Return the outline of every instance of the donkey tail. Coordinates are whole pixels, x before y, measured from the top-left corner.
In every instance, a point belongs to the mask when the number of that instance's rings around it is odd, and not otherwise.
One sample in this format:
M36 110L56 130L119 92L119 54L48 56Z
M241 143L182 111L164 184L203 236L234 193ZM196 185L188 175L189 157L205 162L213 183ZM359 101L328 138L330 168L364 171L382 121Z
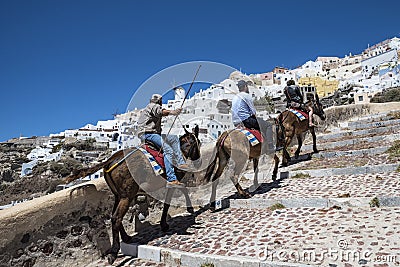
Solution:
M219 157L218 156L219 151L218 150L218 146L217 148L217 153L216 151L215 156L213 160L207 168L205 176L205 181L208 183L211 179L213 173L216 165L216 163Z
M102 168L109 163L109 160L108 160L88 168L80 169L78 169L74 170L72 174L64 179L65 184L66 183L69 183L78 179L78 178L85 177L89 175L94 173Z

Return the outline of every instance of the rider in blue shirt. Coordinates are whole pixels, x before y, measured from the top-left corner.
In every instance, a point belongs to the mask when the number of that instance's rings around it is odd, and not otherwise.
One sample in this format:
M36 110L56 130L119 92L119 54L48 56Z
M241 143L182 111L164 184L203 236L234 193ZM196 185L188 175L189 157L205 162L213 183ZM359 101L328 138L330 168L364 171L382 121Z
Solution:
M232 120L235 127L241 126L242 125L247 128L252 129L260 130L259 124L256 117L256 110L253 103L253 100L249 93L249 89L247 84L244 80L240 80L237 85L239 89L239 93L235 95L232 101Z

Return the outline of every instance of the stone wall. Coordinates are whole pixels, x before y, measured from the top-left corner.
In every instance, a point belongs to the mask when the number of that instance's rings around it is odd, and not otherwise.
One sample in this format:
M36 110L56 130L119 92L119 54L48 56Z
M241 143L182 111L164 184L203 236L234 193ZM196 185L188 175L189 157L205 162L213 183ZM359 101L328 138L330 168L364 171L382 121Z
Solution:
M105 224L109 218L113 201L113 197L103 179L97 181L67 189L22 203L13 207L0 211L0 266L83 266L98 259L110 246L110 227Z
M351 118L363 116L371 114L382 113L393 111L397 111L400 110L400 102L390 102L388 103L378 103L356 104L346 105L340 106L336 106L330 107L324 110L326 115L326 120L323 122L316 116L318 124L323 126L318 128L317 127L317 131L323 131L330 127L335 127L339 126L338 123L347 120Z

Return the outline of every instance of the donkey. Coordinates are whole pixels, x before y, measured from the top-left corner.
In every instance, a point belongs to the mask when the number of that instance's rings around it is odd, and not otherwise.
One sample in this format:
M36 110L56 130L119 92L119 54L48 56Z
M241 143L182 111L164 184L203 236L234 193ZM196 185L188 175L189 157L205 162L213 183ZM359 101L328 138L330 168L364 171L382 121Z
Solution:
M268 147L268 140L253 146L250 145L246 136L240 131L234 129L225 132L220 135L215 146L216 153L214 158L211 162L206 171L205 178L206 182L212 181L212 191L210 199L210 209L214 211L215 207L216 188L218 184L218 179L222 174L230 159L232 159L234 163L234 173L230 178L241 197L246 198L252 197L248 192L244 191L242 187L239 183L239 178L249 159L253 161L254 179L252 186L255 190L258 186L258 168L260 156L271 150ZM279 160L275 153L274 147L274 168L272 177L272 181L276 181L277 174L278 170ZM266 122L262 120L259 120L260 127L265 139L269 138L269 141L273 140L273 136L266 136L267 130ZM276 132L278 137L283 135L283 129L279 123L275 122ZM275 145L278 147L283 145L282 140L278 138ZM217 169L213 175L216 165L218 165ZM274 134L271 130L271 134L274 135Z
M284 129L284 136L285 140L284 144L282 160L282 165L287 166L290 159L290 155L287 149L291 142L294 136L296 135L298 143L297 151L296 149L295 154L295 158L298 158L300 153L301 147L303 142L302 137L303 132L310 131L312 136L313 142L313 150L315 154L319 152L316 145L316 136L314 127L309 126L308 120L301 121L298 117L289 110L286 110L280 114L277 119L279 123L283 125ZM319 98L317 94L315 94L315 98L305 103L306 106L310 106L314 109L314 114L321 118L324 121L326 118L323 108L322 104L320 103Z
M144 154L136 148L129 148L131 149L121 150L112 155L109 159L92 167L75 171L71 176L65 178L65 182L68 183L91 174L102 168L104 169L104 177L107 184L114 195L115 199L111 220L112 224L112 246L107 252L108 263L112 264L115 260L120 247L120 243L119 234L124 242L128 243L132 237L127 234L122 223L124 217L128 210L131 203L136 197L139 190L146 192L150 192L161 191L169 199L174 189L168 189L166 193L164 189L167 181L160 176L155 174L150 163ZM197 125L190 134L185 128L185 134L179 138L183 156L194 161L200 159L200 143L198 138L199 130ZM160 224L163 231L167 231L169 227L166 221L170 202L166 201L164 205ZM185 196L188 211L192 213L193 209L186 188L179 188ZM176 173L180 179L184 176L185 172L181 171Z

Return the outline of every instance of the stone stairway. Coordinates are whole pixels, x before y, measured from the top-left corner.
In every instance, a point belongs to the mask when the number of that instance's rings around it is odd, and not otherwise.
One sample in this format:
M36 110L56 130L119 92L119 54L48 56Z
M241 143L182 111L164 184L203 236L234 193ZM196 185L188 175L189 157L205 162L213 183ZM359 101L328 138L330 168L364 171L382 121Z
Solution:
M218 188L217 196L221 201L222 209L216 212L198 208L196 218L188 214L183 214L172 217L169 221L171 228L167 233L160 233L158 225L154 225L145 229L136 235L133 244L123 244L122 255L118 260L120 266L310 266L400 266L400 185L399 158L386 153L396 140L400 140L400 120L391 118L385 114L376 114L343 123L337 128L328 133L317 135L317 142L320 153L310 154L311 146L307 138L299 159L294 159L290 167L280 168L278 181L272 182L270 166L261 165L259 177L260 185L252 194L250 199L237 199L232 184L224 183ZM249 171L241 181L243 188L249 188L252 184L253 173ZM98 261L97 266L107 266ZM126 255L136 255L137 259Z

